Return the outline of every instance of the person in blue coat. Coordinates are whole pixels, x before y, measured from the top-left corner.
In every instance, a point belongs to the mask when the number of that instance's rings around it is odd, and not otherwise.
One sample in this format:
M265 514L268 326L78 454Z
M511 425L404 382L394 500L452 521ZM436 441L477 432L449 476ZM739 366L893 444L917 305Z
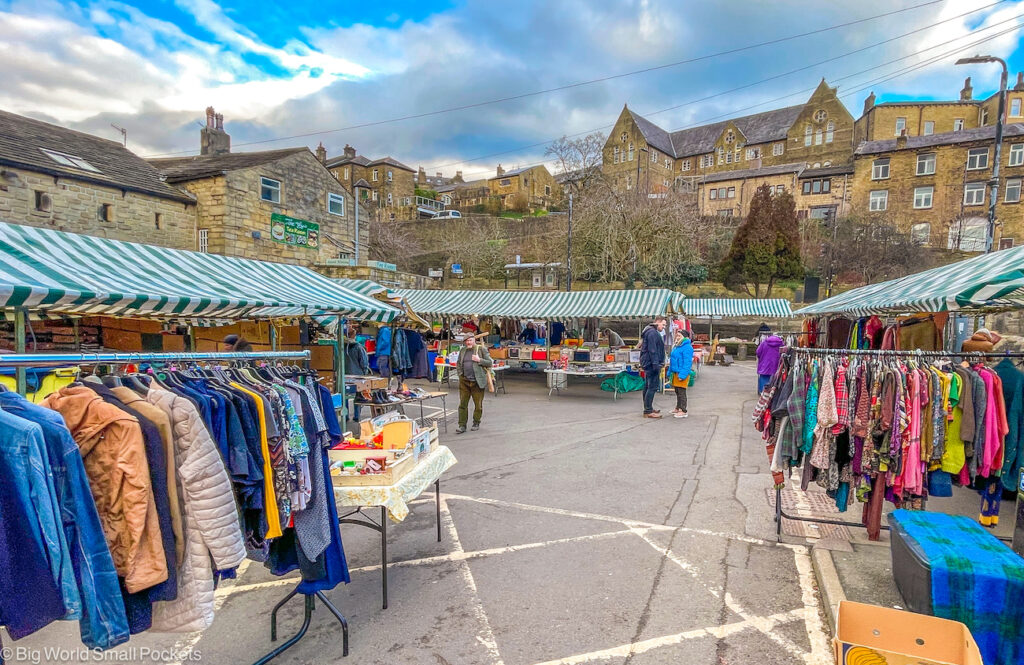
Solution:
M684 418L688 417L687 408L687 390L689 379L692 369L694 350L688 333L684 330L677 330L675 334L674 345L670 355L669 368L671 379L676 395L676 408L672 411L674 418Z

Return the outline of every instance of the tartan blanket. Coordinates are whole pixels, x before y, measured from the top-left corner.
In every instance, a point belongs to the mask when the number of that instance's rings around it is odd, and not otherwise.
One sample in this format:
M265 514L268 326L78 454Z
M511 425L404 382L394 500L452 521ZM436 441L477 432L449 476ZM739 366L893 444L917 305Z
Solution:
M931 587L933 612L936 616L961 622L969 628L978 645L986 665L1018 665L1024 662L1024 560L969 517L922 511L911 511L900 509L889 515L890 524L903 530L924 554L931 568Z

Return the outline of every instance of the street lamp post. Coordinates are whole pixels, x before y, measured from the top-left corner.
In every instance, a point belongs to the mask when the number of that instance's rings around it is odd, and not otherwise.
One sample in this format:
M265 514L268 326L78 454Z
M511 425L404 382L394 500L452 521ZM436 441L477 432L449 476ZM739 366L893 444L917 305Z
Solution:
M994 161L990 186L990 196L988 214L988 222L985 245L985 252L989 253L993 250L998 192L999 175L1005 110L1006 94L1008 79L1008 69L1005 61L999 57L975 55L957 60L956 65L991 63L999 63L1002 68L999 93L997 118L995 134Z

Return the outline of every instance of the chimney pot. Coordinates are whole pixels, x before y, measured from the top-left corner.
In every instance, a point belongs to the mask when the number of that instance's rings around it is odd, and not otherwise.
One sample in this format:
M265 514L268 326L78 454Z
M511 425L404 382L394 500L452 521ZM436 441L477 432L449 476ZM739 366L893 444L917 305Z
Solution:
M315 152L317 159L322 163L326 163L327 159L327 153L326 149L320 141Z
M222 114L215 113L213 107L207 107L206 111L207 115L207 125L200 131L201 137L200 151L201 155L212 155L230 153L230 136L224 131Z
M504 175L505 171L500 164L497 165L496 174L497 172L497 177L502 177L500 176Z
M223 114L217 113L215 116L216 129L223 131L224 130L223 121Z
M214 125L214 109L211 105L206 108L206 126L212 128Z
M1024 72L1018 72L1017 77L1016 85L1013 87L1014 91L1024 91Z
M356 157L356 151L353 147L348 144L346 144L344 148L344 152L343 153L345 157L350 159Z
M896 140L897 148L902 148L906 146L908 138L907 131L906 129L902 129L900 134Z

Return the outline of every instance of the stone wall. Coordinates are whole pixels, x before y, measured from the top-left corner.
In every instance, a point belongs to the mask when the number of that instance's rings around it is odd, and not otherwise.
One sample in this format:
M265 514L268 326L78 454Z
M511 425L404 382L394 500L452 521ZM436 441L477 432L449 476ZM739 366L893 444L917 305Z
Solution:
M21 169L4 166L0 181L0 221L120 240L191 250L196 249L196 205L129 191L121 190L62 177L58 178ZM49 205L37 208L36 191L49 198ZM102 205L109 205L109 219L100 218Z

